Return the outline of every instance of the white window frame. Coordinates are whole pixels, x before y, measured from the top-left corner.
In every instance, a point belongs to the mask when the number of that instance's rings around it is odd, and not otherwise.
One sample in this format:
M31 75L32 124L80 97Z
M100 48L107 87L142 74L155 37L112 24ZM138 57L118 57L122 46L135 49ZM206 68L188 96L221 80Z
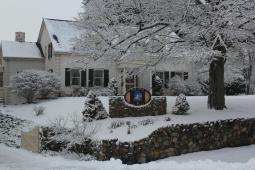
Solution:
M71 68L70 71L70 82L71 86L80 86L81 84L81 73L80 69L76 68ZM75 70L79 72L79 76L75 77L73 77L73 71ZM73 79L77 79L78 80L78 84L73 84Z
M104 87L104 80L105 76L104 73L104 69L94 69L93 74L93 86L96 87ZM102 77L96 77L96 71L102 71ZM103 84L97 85L95 84L96 80L97 79L101 79L101 83Z

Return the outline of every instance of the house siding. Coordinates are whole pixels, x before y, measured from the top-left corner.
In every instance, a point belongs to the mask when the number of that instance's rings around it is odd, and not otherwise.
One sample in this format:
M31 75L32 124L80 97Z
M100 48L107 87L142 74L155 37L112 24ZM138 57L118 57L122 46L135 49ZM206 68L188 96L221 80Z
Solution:
M19 59L11 59L7 58L9 59L3 59L3 64L4 70L3 74L4 98L4 102L7 104L16 104L21 103L25 101L24 99L12 94L9 88L8 87L11 76L16 74L21 71L30 69L40 70L44 70L44 60L42 59L23 59L25 58Z

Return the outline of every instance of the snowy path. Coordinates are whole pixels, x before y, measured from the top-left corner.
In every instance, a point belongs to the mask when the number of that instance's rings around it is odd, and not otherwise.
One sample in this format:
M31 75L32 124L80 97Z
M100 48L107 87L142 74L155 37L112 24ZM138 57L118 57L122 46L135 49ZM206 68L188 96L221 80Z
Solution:
M96 161L90 161L86 162L84 161L70 160L60 157L43 156L38 154L34 154L20 149L16 149L7 147L0 143L0 169L3 170L167 170L171 169L176 170L240 170L255 170L255 145L248 146L236 148L229 148L213 151L193 153L180 156L173 157L165 159L155 162L151 162L146 164L136 165L124 165L118 160L114 160L102 162Z

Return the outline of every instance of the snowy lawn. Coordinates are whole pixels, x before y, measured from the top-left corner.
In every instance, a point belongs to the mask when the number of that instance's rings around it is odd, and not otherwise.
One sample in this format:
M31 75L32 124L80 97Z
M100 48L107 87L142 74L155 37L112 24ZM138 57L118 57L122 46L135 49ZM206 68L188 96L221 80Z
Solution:
M147 136L152 132L160 127L175 124L179 124L212 121L235 118L255 118L255 104L254 106L255 96L226 96L226 103L228 109L223 111L207 110L207 96L198 96L196 97L186 97L191 107L188 115L175 115L171 114L171 110L175 102L176 97L167 97L168 109L169 114L161 116L137 117L107 119L93 122L88 125L96 128L96 132L93 137L95 139L110 139L117 138L121 141L131 141L138 140ZM82 112L86 98L84 97L64 97L58 99L43 101L36 104L27 104L2 107L1 108L2 113L12 115L23 119L30 120L39 125L51 125L57 118L61 117L67 121L66 127L72 127L72 118L74 114L81 120L82 118ZM41 106L45 107L45 113L40 116L35 116L33 109L36 106ZM100 97L107 111L108 111L108 97ZM131 134L127 135L127 127L126 122L131 121ZM114 121L121 124L120 127L115 128L111 128ZM170 122L165 120L170 117Z
M35 154L21 149L10 148L0 143L0 169L3 170L68 170L135 170L167 170L171 169L176 170L241 170L255 170L255 145L248 146L235 148L228 148L212 151L200 152L178 156L173 157L157 161L144 164L126 165L122 164L120 160L100 161L82 161L66 159L62 157L58 156L44 156L39 154Z

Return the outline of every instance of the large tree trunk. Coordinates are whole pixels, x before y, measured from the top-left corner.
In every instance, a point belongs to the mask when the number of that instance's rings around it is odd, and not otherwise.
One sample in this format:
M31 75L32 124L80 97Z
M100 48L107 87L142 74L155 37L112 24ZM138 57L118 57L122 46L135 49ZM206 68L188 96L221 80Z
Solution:
M215 57L213 61L211 62L209 72L209 87L208 104L208 108L210 109L223 110L225 107L225 100L224 81L224 64L225 62L224 57Z

